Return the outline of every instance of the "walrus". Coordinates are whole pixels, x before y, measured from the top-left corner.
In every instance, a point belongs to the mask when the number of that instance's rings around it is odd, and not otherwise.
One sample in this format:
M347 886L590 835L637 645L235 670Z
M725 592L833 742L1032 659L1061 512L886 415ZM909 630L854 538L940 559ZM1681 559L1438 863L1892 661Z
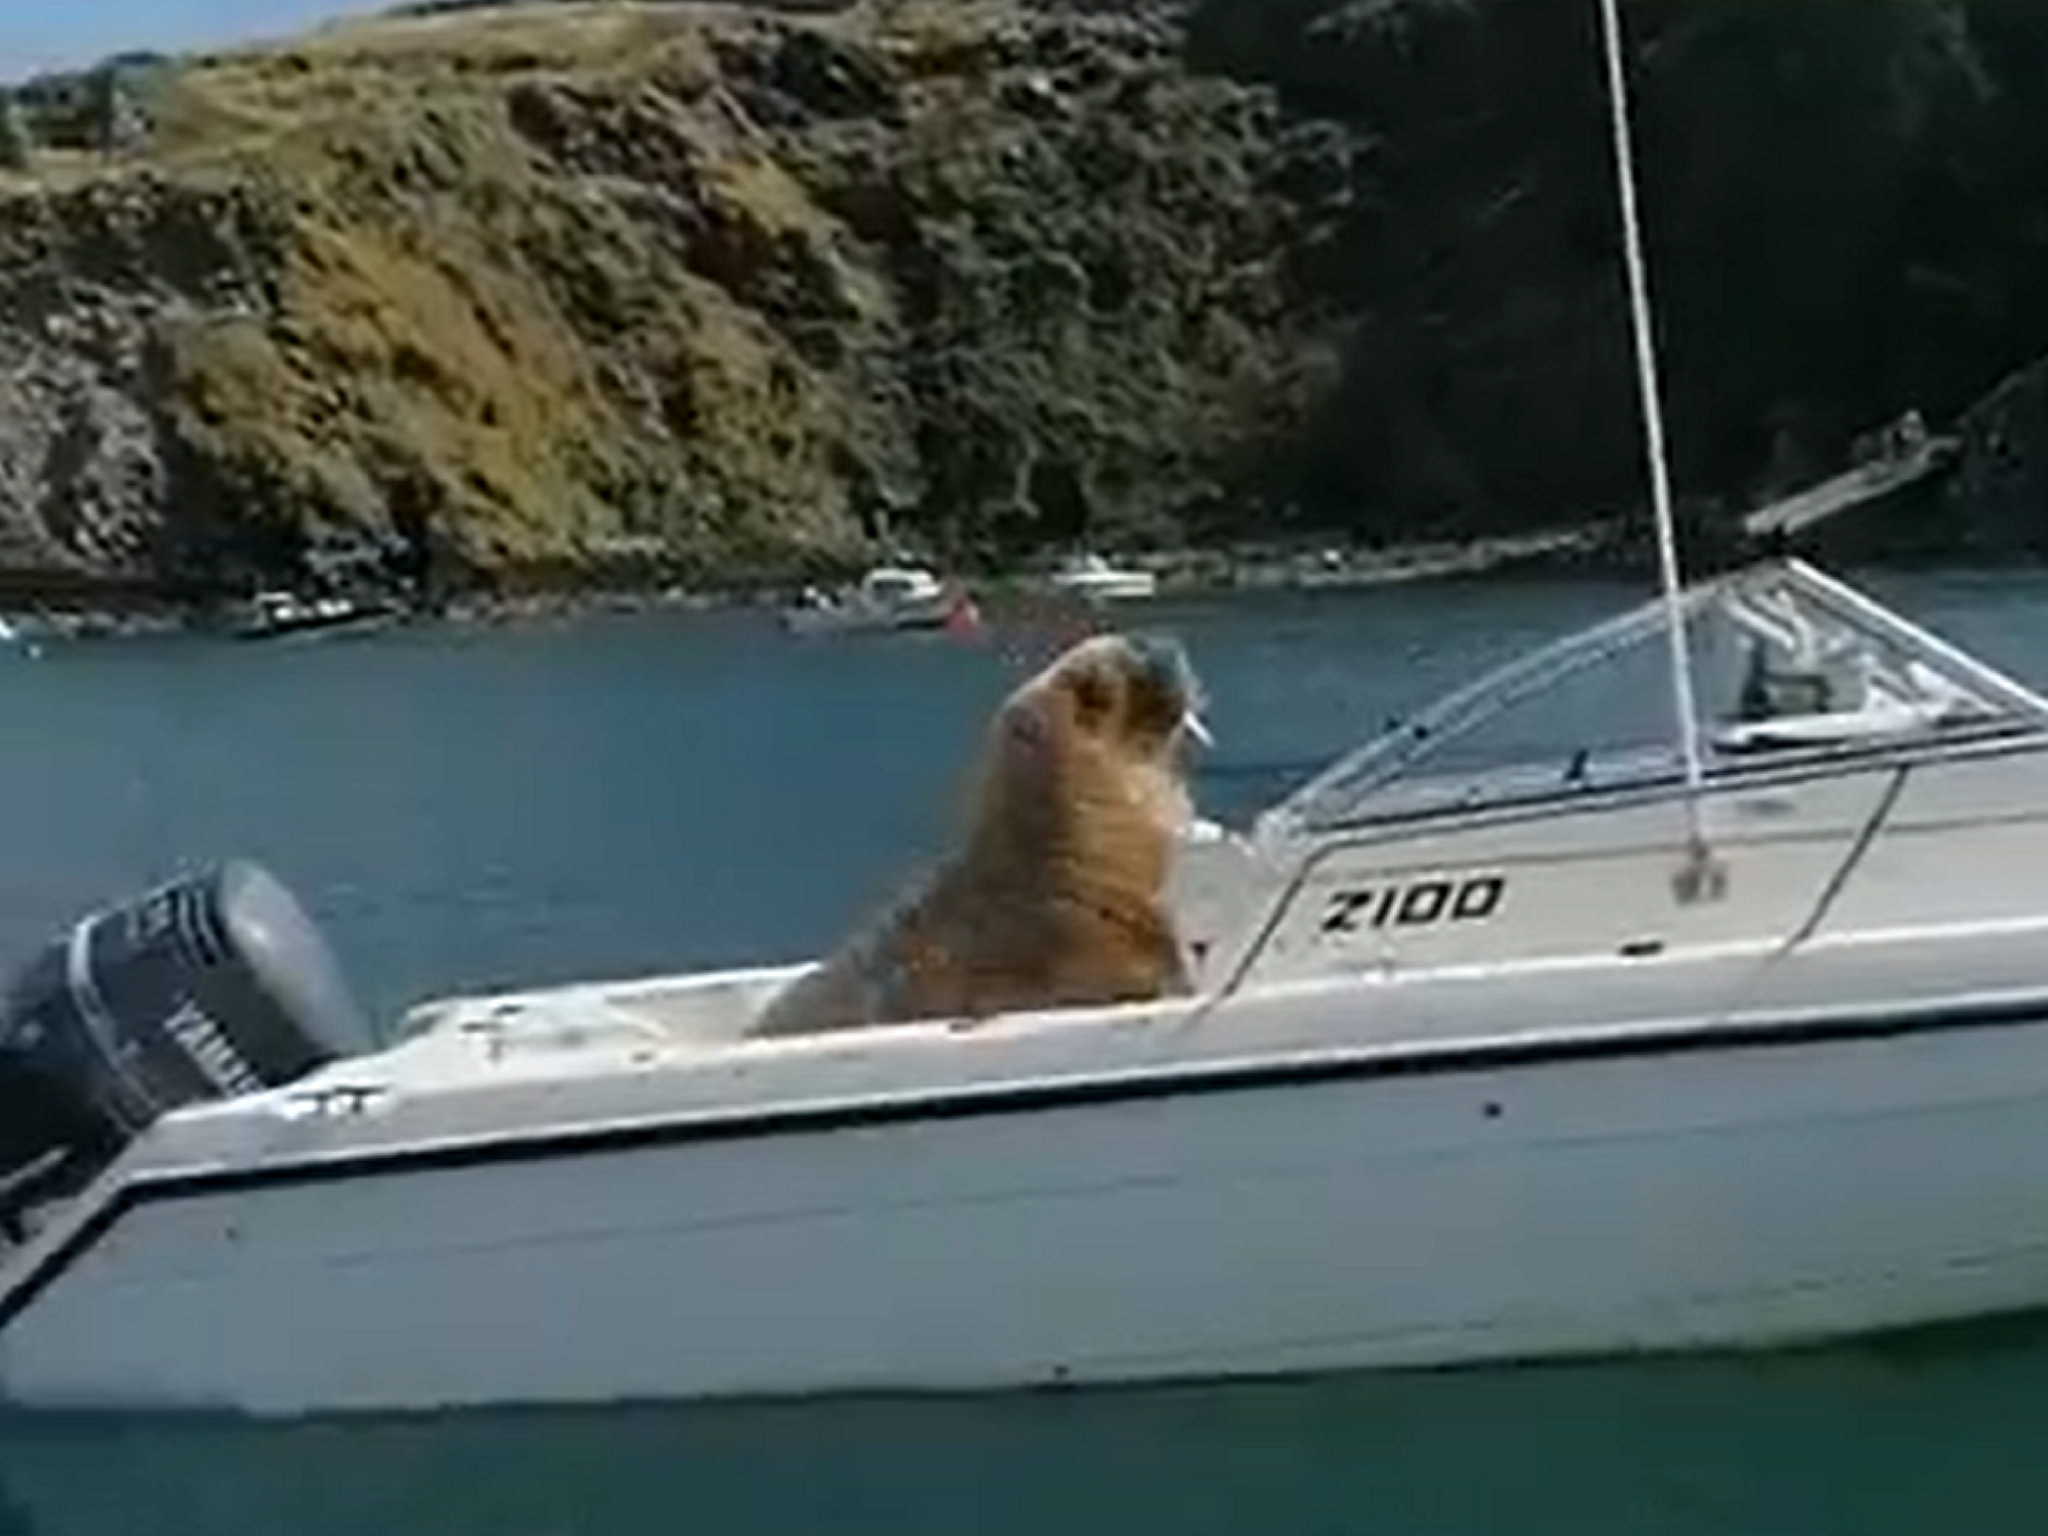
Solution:
M750 1030L755 1036L778 1036L918 1020L980 1020L1005 1012L1146 1001L1189 993L1193 987L1165 895L1176 843L1193 814L1184 772L1185 742L1209 740L1201 721L1198 683L1179 644L1160 637L1107 634L1074 644L1004 700L988 729L959 844L882 916L772 999Z

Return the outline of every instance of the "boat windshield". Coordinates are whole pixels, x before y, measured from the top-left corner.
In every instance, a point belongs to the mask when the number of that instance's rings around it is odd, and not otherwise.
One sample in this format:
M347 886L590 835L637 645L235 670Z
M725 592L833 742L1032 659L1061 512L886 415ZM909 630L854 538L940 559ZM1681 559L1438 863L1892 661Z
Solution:
M1700 713L1701 743L1710 777L1736 775L1792 761L1852 757L1928 740L2048 729L2048 701L1845 585L1796 560L1758 566L1693 587L1682 598ZM1340 761L1265 815L1262 830L1299 833L1426 814L1488 808L1567 794L1676 780L1683 772L1670 714L1670 666L1664 603L1655 601L1514 661L1395 726Z

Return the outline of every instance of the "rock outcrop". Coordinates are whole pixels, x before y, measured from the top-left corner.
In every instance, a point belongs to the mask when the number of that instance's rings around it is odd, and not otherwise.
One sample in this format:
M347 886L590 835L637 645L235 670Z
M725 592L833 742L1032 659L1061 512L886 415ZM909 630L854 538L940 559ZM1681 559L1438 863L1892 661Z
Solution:
M1785 6L1738 0L1641 0L1628 6L1642 192L1672 444L1680 486L1698 497L1748 503L1846 465L1855 436L1915 408L1942 423L2048 341L2048 207L2038 175L2048 140L2048 10L2023 0L1820 0ZM1629 497L1641 475L1596 5L1495 0L1206 0L1189 22L1196 63L1275 85L1284 106L1335 118L1331 159L1357 146L1369 160L1349 210L1334 217L1309 253L1352 314L1334 426L1309 437L1322 502L1382 509L1395 531L1434 516L1454 527L1500 526Z
M2015 372L1965 415L1961 424L1961 463L1948 489L1947 516L1952 525L1950 544L1974 555L2018 551L2035 557L2048 556L2048 360Z
M1593 7L1504 0L862 0L839 5L434 5L277 45L129 70L119 91L43 88L10 107L0 168L0 573L192 594L329 575L412 589L790 573L910 541L956 561L1003 559L1083 535L1104 543L1321 529L1387 537L1501 532L1632 504L1640 475ZM1942 421L2048 343L2048 10L2025 0L1641 0L1630 6L1673 437L1689 495L1739 499L1839 462L1856 433L1913 406Z

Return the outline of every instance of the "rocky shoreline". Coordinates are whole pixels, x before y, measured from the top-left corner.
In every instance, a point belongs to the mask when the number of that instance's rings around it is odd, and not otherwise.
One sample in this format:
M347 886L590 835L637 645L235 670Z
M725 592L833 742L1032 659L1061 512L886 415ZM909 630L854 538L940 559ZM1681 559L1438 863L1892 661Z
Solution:
M1369 549L1326 545L1308 552L1264 550L1181 550L1138 557L1128 562L1156 574L1161 599L1256 593L1350 590L1567 563L1597 569L1604 530L1591 528L1507 539ZM504 596L466 595L430 609L391 605L391 621L488 625L660 611L712 612L779 607L793 599L797 588L786 582L762 582L719 587L640 586L575 588ZM221 605L188 606L169 603L50 607L29 601L0 613L24 638L93 639L221 631L231 610ZM963 578L976 595L1001 601L1037 601L1046 591L1039 579L1020 572Z
M1956 517L1956 502L2009 515L2041 503L2039 461L2013 448L2031 432L2048 441L2048 369L2032 369L2010 379L1962 422L1963 436L1930 438L1919 425L1904 446L1874 434L1854 467L1826 480L1793 489L1769 505L1740 510L1696 499L1680 507L1681 554L1691 578L1792 549L1879 565L1958 568L2048 562L2048 549L1995 533L1975 543L1926 534L1930 517ZM1234 541L1120 554L1117 563L1150 572L1162 600L1268 593L1348 592L1445 579L1543 575L1647 577L1656 566L1646 509L1523 533L1480 538L1359 543L1337 537ZM660 611L711 612L784 607L813 581L780 576L686 585L657 573L623 581L564 580L558 570L552 580L494 593L475 590L418 604L388 590L358 590L352 599L383 623L511 624ZM69 602L38 602L30 581L23 602L0 610L21 637L70 639L232 630L248 605L211 598L194 601L128 588L121 604L80 603L77 583L57 587ZM899 549L877 562L925 565L996 605L1041 604L1052 595L1044 575L1021 569L959 570ZM835 574L849 582L860 568L849 564ZM1856 510L1845 531L1835 512Z
M1558 530L1490 539L1365 547L1326 542L1306 547L1236 547L1155 552L1123 561L1156 574L1158 601L1284 594L1367 592L1390 586L1442 580L1556 575L1648 577L1653 567L1642 532L1613 520ZM713 613L782 608L799 590L788 582L766 581L718 587L665 584L570 588L502 595L470 594L430 607L384 606L382 624L514 625L661 612ZM231 629L228 607L165 604L51 609L29 604L1 614L23 640L83 640L217 633ZM1039 606L1050 600L1041 578L1025 573L996 573L962 577L963 585L998 612ZM1691 545L1698 576L1726 564L1737 545ZM1143 616L1148 603L1118 603L1113 613Z

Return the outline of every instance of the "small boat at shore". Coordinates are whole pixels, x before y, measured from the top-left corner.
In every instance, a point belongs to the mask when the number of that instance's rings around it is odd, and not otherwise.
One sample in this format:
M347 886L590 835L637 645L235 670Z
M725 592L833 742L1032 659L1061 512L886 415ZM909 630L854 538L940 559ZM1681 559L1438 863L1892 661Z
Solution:
M258 593L233 620L230 632L238 639L263 640L328 631L366 629L394 622L396 611L385 605L340 596L309 597L283 590L268 590Z
M1157 595L1158 579L1154 572L1140 568L1116 566L1097 553L1082 552L1063 559L1045 579L1046 586L1053 592L1094 602L1109 602L1147 599Z
M973 624L979 618L972 597L921 566L899 565L873 568L848 592L836 594L808 587L796 604L781 611L781 622L786 631L799 635L933 631Z

